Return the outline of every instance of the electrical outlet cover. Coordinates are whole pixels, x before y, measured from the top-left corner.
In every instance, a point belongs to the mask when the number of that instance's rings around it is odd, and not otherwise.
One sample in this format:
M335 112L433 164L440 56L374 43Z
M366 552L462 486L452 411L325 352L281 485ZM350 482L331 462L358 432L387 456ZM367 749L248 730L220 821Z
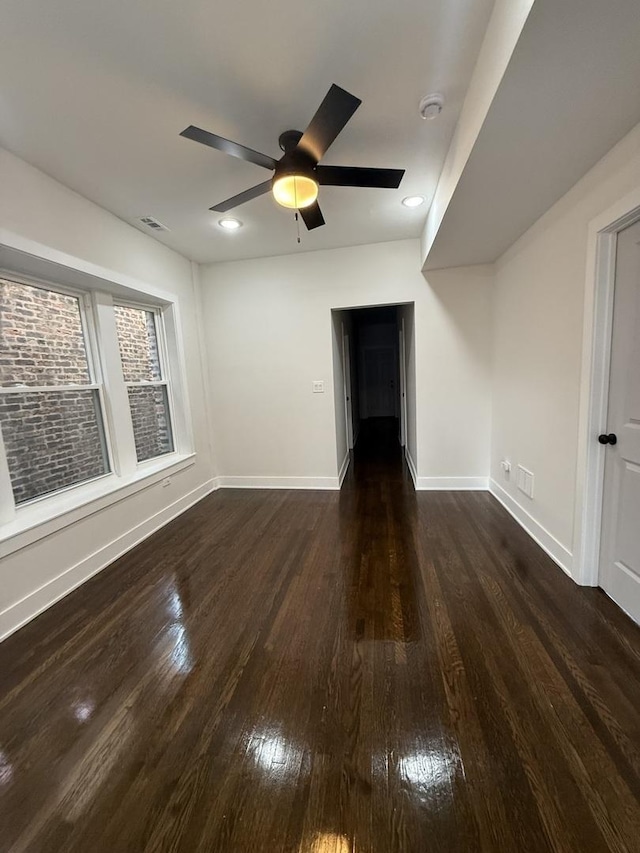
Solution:
M517 488L530 498L533 499L534 478L534 474L530 471L519 464L517 467Z

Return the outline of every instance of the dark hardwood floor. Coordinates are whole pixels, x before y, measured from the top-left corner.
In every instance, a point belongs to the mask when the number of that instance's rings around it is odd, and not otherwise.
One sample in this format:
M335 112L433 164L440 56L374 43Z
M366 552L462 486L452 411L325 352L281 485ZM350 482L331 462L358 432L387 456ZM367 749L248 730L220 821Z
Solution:
M0 645L0 849L76 853L122 853L126 851L353 853L498 851L505 853L640 851L640 630L598 590L578 589L541 551L487 492L414 492L393 436L383 422L364 435L342 492L222 491L213 494Z

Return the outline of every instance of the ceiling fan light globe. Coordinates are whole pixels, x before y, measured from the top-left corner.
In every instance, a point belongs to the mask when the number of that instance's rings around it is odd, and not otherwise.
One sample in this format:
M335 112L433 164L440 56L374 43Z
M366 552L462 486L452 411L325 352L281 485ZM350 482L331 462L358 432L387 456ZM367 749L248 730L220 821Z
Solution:
M314 203L318 196L318 184L313 178L303 175L284 175L274 180L272 190L274 198L279 205L291 209L299 209L308 207Z

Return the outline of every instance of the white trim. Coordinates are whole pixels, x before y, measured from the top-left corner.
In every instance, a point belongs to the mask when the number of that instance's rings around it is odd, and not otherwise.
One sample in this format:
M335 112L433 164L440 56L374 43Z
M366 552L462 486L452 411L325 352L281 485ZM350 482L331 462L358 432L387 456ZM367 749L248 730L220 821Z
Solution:
M185 350L180 302L177 300L165 305L161 312L161 333L162 343L166 348L165 359L165 368L169 391L172 421L173 445L175 451L181 454L194 452L193 427L187 375Z
M352 416L352 397L353 397L351 385L351 362L350 335L345 332L345 324L341 321L342 339L342 356L343 378L343 391L345 411L345 423L347 451L352 450L354 446Z
M406 394L407 390L406 373L405 322L404 315L400 319L400 327L398 331L399 351L399 370L400 392L400 443L403 448L407 446L407 403Z
M449 491L470 490L482 490L486 491L488 487L488 478L484 477L417 477L416 490L445 490Z
M126 483L110 474L84 484L79 484L57 493L55 504L46 504L45 500L36 501L19 508L13 519L0 528L0 559L32 543L56 532L133 495L195 464L196 454L190 454L182 457L160 457L163 462L143 472L137 472Z
M418 476L416 465L408 446L405 446L404 453L408 468L416 491L427 491L436 490L449 491L472 490L488 490L488 478L484 477L422 477Z
M416 466L408 447L409 446L405 446L404 450L405 454L405 458L413 481L414 489L417 489L418 476Z
M112 470L117 476L126 478L135 475L137 459L131 411L122 368L113 299L110 294L101 292L92 292L92 298L95 333L98 339L97 356L105 390L104 409L105 429L110 440L110 447Z
M90 384L46 385L35 386L23 385L18 385L4 386L0 387L0 395L39 393L67 392L100 390L102 385L95 383Z
M211 480L201 485L100 549L29 594L0 613L0 640L4 639L37 616L86 581L210 493L216 489L215 481Z
M278 476L232 476L222 475L217 478L220 488L254 489L297 489L320 490L338 490L340 486L338 477L312 477L292 476L288 477Z
M489 491L526 532L569 577L573 577L572 571L573 563L573 556L570 550L563 545L545 528L540 524L494 480L489 479Z
M599 581L599 561L605 453L604 448L597 443L596 438L599 433L606 431L608 396L617 233L640 219L640 186L590 223L588 233L579 420L578 455L574 525L575 530L574 557L574 578L578 584L597 586Z
M11 479L7 459L2 432L0 429L0 530L3 525L13 522L15 518L16 512L15 502L13 496Z
M0 278L13 284L21 284L36 289L44 290L74 298L81 302L83 301L87 294L87 290L69 286L63 283L53 283L44 279L26 273L14 272L11 268L0 267Z
M169 383L165 378L160 380L145 380L130 382L125 381L127 388L152 387L167 387Z
M345 477L351 460L351 455L348 449L343 461L338 474L338 479L339 487L341 487L343 483Z

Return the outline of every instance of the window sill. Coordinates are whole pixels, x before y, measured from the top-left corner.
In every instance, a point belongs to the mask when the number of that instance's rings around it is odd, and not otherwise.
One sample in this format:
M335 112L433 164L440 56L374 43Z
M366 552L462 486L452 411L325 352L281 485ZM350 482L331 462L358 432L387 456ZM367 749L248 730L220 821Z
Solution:
M196 460L196 453L180 454L173 454L153 464L145 463L134 475L124 479L111 474L18 509L15 518L0 527L0 559L34 542L60 530L160 482L165 478L192 466Z

